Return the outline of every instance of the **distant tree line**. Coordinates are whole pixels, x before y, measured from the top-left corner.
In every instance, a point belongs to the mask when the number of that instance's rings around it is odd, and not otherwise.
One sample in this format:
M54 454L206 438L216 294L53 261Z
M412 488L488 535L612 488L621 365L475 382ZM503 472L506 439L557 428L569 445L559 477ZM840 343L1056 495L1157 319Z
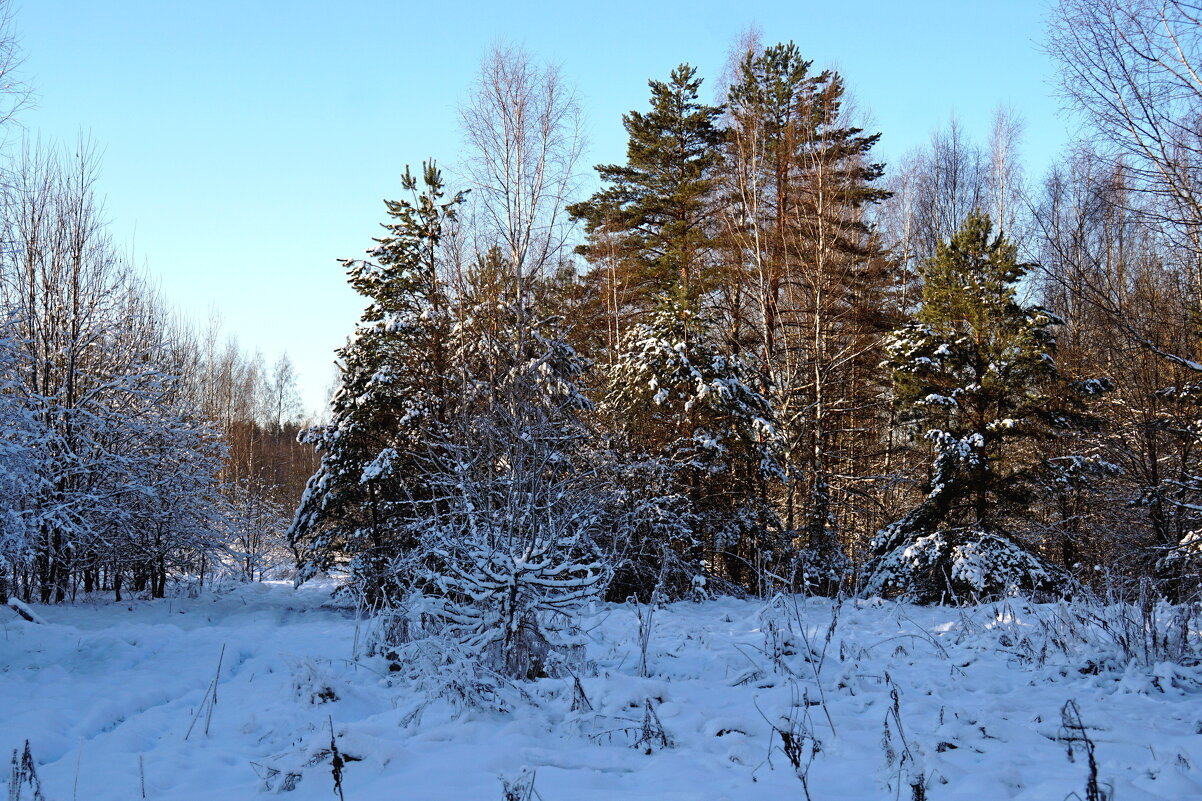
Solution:
M0 507L0 592L51 603L101 590L163 596L169 575L237 574L253 579L292 561L282 538L305 476L313 470L312 452L294 441L301 424L292 368L286 356L268 373L259 357L248 359L232 342L219 345L216 325L200 336L180 322L111 241L94 195L95 159L83 143L72 156L51 148L26 148L9 162L0 210L4 247L0 255L0 409L4 492Z

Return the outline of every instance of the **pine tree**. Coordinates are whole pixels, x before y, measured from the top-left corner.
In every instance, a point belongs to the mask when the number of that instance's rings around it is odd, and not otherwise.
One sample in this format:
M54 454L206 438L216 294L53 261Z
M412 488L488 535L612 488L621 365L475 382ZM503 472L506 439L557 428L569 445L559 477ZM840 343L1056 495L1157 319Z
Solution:
M308 430L304 436L322 455L321 465L309 482L288 537L300 558L300 581L350 558L352 583L362 589L370 605L396 600L407 582L398 561L418 545L416 529L436 511L438 497L427 476L440 443L448 441L449 397L447 344L451 329L446 296L439 277L443 257L440 247L446 228L454 223L462 192L447 199L441 174L433 163L424 164L420 193L418 179L406 169L401 186L412 195L409 200L385 201L391 221L383 225L387 233L368 252L372 260L344 260L351 285L370 301L351 340L339 351L341 383L331 402L331 421Z
M714 183L712 172L723 133L715 124L721 110L697 100L701 82L694 67L684 63L673 70L667 83L651 80L651 110L646 113L631 111L622 118L629 137L626 165L600 165L596 169L606 186L587 201L568 207L573 217L584 220L589 242L579 250L595 265L613 256L619 263L614 281L621 289L620 312L629 305L642 312L662 294L679 293L679 299L687 302L712 287L714 277L708 265L707 251L712 237L710 196Z
M1091 424L1081 400L1105 388L1097 381L1075 385L1063 378L1056 365L1055 315L1040 306L1024 306L1017 298L1017 284L1032 266L1018 262L1015 245L993 232L990 219L976 213L922 268L922 304L915 321L894 331L886 345L888 367L892 370L895 398L904 419L915 429L923 429L935 452L928 495L912 512L877 533L866 592L903 594L920 601L1001 593L1012 587L1034 590L1064 589L1060 574L1017 540L1009 528L1022 520L1022 512L1050 467L1040 444Z
M870 159L879 137L853 124L845 107L846 84L838 73L814 70L792 42L745 52L727 94L727 142L723 167L726 230L723 242L734 284L745 288L725 301L737 316L730 326L733 338L754 360L762 391L769 395L780 420L786 473L782 511L785 524L806 551L807 572L820 574L824 591L836 588L847 564L842 551L857 510L855 476L873 472L866 462L874 456L861 432L865 417L876 415L878 344L890 278L870 224L869 209L890 195L875 185L884 168Z

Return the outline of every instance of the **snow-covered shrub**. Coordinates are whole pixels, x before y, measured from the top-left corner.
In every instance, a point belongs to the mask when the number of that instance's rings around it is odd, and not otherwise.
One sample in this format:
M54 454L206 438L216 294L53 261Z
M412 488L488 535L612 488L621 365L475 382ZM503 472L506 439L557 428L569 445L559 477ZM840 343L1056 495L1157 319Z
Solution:
M1197 597L1202 590L1202 535L1202 530L1190 530L1184 534L1178 544L1159 560L1156 565L1157 573L1177 586L1185 590L1182 594L1186 598Z
M465 533L457 529L434 533L430 553L436 566L426 577L434 596L429 597L426 612L443 622L442 635L453 638L491 668L511 677L528 678L560 674L560 661L571 659L581 646L573 621L577 608L594 597L605 570L579 531L536 529L521 535L514 532L474 528Z
M293 694L300 700L307 704L316 705L338 701L342 694L338 690L339 681L329 672L310 659L295 659L291 665Z
M528 768L523 768L516 777L501 776L500 780L502 784L502 801L541 801L541 797L535 789L536 772Z
M710 323L679 300L667 300L646 322L632 328L623 341L617 362L609 370L609 386L600 411L614 432L615 482L633 515L618 515L615 537L631 542L619 573L621 584L608 597L620 601L633 594L646 601L655 592L667 600L687 596L697 585L694 579L725 581L737 589L761 591L767 566L764 554L782 554L788 549L764 488L781 479L780 442L769 401L756 387L744 362L721 347Z
M808 697L798 691L795 683L790 684L790 702L785 713L779 715L775 721L770 721L773 739L769 750L779 749L789 763L802 785L803 791L807 799L811 797L809 785L809 772L816 758L822 751L822 743L815 735ZM780 746L774 745L778 738Z
M863 591L869 595L890 595L923 602L971 602L1018 593L1054 593L1067 591L1072 587L1066 576L1003 535L969 527L939 530L924 536L918 536L894 548L874 564L874 570Z
M1121 671L1131 664L1147 668L1163 663L1193 666L1202 665L1202 602L1168 603L1156 591L1151 581L1144 578L1135 597L1127 599L1083 597L1059 604L1045 626L1068 656L1087 661L1099 669L1107 664Z
M631 746L649 755L656 749L666 749L674 747L674 740L668 733L655 710L651 698L644 700L642 723L637 730L638 737Z
M412 587L425 598L424 615L439 620L441 636L452 639L487 668L512 678L529 679L558 672L557 663L575 651L574 618L578 607L598 595L609 570L595 541L603 520L593 472L586 459L588 432L581 418L592 407L579 385L587 365L564 340L559 317L537 318L503 257L495 249L480 259L454 312L451 362L456 365L456 416L447 426L447 437L424 472L435 498L430 515L415 533L417 544L410 565Z
M694 532L694 521L688 498L679 491L675 469L655 457L639 458L613 452L597 453L602 472L602 487L597 496L602 505L603 524L599 526L598 543L612 571L604 591L606 600L621 603L633 597L647 604L654 596L665 600L704 597L712 583L706 573L703 544Z
M18 354L14 328L10 322L0 322L0 427L4 431L0 438L0 604L8 598L8 577L13 575L13 567L27 565L33 559L36 549L34 535L43 512L29 503L29 498L44 488L46 480L40 456L45 440L50 436L19 395Z
M794 589L806 594L832 596L837 594L852 566L851 562L842 550L837 548L821 549L805 547L788 552L787 571L785 575L789 577L788 585L780 589Z
M400 682L413 689L412 696L422 700L409 714L415 719L420 718L426 706L436 700L446 701L459 711L474 709L508 712L528 701L530 697L513 679L494 669L478 652L471 650L451 632L447 631L441 616L429 614L429 599L416 594L409 599L402 614L392 614L390 627L393 632L403 633L403 641L393 642L375 639L373 652L389 682ZM404 625L397 625L400 619L407 621ZM377 637L386 630L377 630Z
M885 679L890 688L891 705L886 711L881 742L886 764L886 780L888 787L900 797L901 787L908 787L911 801L925 801L927 780L924 753L918 742L907 734L902 714L900 690L886 671Z

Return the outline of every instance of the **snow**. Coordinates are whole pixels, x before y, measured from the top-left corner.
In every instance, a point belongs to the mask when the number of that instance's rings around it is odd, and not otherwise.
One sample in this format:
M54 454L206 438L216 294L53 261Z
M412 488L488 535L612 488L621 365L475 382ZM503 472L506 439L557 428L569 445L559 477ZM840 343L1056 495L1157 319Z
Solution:
M391 447L385 447L375 458L364 467L360 479L361 484L373 481L390 473L393 463L397 458L397 451Z
M27 621L38 624L42 624L46 622L39 616L26 604L14 597L10 597L7 602L7 606Z
M729 599L672 604L654 613L645 678L640 677L639 623L635 607L597 603L581 620L590 667L578 676L587 702L579 701L571 677L511 685L503 712L424 694L381 656L362 657L366 629L352 609L329 600L330 584L291 585L269 582L162 600L32 607L44 624L0 617L0 748L21 749L27 738L49 801L142 798L140 764L148 800L255 799L281 793L296 801L334 798L330 759L331 724L343 766L346 799L502 799L502 781L530 781L545 801L632 799L777 799L806 797L773 729L792 731L806 746L800 765L813 799L910 798L909 781L922 779L929 798L1058 799L1084 791L1087 767L1080 748L1070 763L1061 709L1074 700L1098 755L1100 782L1113 785L1118 799L1202 798L1202 670L1187 663L1124 664L1101 632L1079 623L1068 605L1034 605L1018 600L965 608L917 607L874 599L837 605L830 600L784 597L775 602ZM208 733L204 704L224 649ZM661 722L670 747L644 730L644 719ZM430 674L424 692L446 678Z

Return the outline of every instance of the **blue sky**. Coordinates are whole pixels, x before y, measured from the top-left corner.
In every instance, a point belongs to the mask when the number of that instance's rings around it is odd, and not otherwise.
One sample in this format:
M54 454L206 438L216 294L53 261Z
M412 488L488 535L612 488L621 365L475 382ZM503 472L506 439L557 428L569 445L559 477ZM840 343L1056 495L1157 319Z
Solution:
M26 59L22 72L37 93L37 105L21 116L28 134L71 144L82 131L103 151L101 189L117 240L131 247L173 304L197 322L217 313L246 350L261 350L270 362L286 350L297 366L306 407L320 407L333 375L333 351L352 329L363 304L347 287L337 258L361 254L382 221L382 198L398 195L402 168L432 156L451 165L460 151L456 112L485 49L495 41L513 42L560 65L584 104L590 142L582 167L623 160L625 143L620 114L646 105L648 78L662 79L682 60L696 65L712 90L734 38L751 24L760 27L765 43L793 40L816 67L838 68L883 137L878 151L886 162L920 144L954 113L969 134L984 139L992 111L1000 103L1018 108L1026 122L1025 152L1031 172L1041 173L1069 137L1053 90L1053 67L1040 50L1047 6L1043 0L944 0L811 2L565 3L258 0L107 0L12 0L16 28Z

